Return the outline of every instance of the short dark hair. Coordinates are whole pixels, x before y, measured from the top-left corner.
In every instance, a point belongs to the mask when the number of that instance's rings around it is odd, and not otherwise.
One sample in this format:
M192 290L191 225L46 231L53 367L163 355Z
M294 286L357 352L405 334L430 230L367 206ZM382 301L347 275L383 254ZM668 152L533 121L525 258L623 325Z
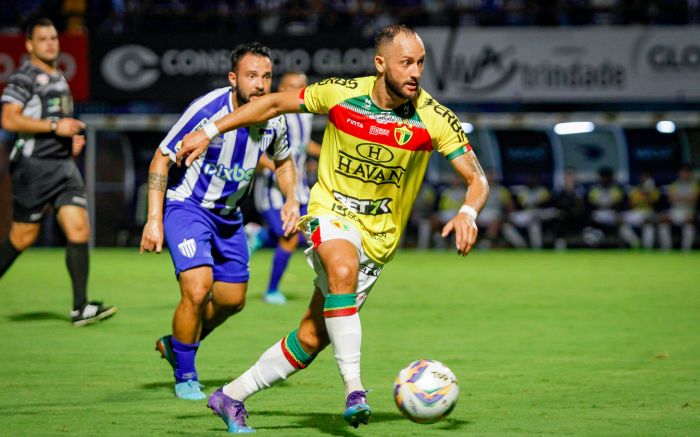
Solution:
M37 18L30 21L29 22L26 27L26 39L31 40L33 36L33 32L36 27L55 27L53 21L47 18Z
M381 46L392 41L398 34L403 33L410 35L416 35L416 32L414 30L403 24L390 24L379 30L375 37L375 51L378 51Z
M258 42L253 42L249 43L241 44L235 47L231 54L231 71L236 71L238 64L243 57L248 54L252 54L258 56L262 56L271 59L271 50L267 47Z

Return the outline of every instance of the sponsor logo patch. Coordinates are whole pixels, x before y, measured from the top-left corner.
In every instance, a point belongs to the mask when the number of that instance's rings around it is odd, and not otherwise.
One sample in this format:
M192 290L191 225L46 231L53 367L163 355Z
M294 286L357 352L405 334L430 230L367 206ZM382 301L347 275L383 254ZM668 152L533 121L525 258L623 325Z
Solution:
M371 199L360 199L352 197L336 191L334 191L334 198L349 210L358 214L369 215L373 216L387 214L392 212L388 204L393 200L389 198Z
M254 176L255 168L247 169L240 167L237 162L233 168L226 167L222 164L216 165L213 163L208 163L203 166L202 172L207 175L214 176L227 181L233 181L237 182L246 181L250 181Z
M351 125L355 126L359 128L364 128L364 124L356 120L354 120L350 118L346 118L346 122Z
M361 157L377 162L388 162L393 160L394 156L390 149L384 146L378 144L368 143L361 143L356 146L356 150Z
M390 134L390 130L388 129L382 128L375 126L371 126L369 132L370 135L385 136L389 136Z
M384 184L393 184L400 188L401 181L406 169L400 166L389 166L383 165L375 161L372 161L351 155L340 150L337 156L337 160L335 172L344 176L379 185Z

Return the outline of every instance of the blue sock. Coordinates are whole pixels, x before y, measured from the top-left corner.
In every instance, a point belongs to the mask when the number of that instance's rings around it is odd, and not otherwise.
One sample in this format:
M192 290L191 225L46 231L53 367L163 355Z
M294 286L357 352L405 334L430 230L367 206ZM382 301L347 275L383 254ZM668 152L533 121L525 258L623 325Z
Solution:
M273 263L270 279L268 287L268 291L273 290L277 290L281 279L287 267L289 261L291 257L292 253L286 251L279 247L277 247L274 254Z
M188 344L180 342L173 337L171 337L171 341L172 349L176 357L177 367L174 372L174 375L177 383L185 382L188 380L199 380L195 366L195 361L196 353L200 343Z

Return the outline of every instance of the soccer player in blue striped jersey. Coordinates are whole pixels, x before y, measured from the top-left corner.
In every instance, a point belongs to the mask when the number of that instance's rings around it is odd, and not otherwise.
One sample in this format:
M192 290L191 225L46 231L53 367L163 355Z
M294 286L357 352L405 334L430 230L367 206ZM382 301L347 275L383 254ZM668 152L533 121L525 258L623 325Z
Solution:
M280 211L284 201L284 197L278 186L274 172L274 165L271 160L263 157L260 163L263 168L256 180L254 191L255 206L267 225L266 229L260 229L261 232L253 233L249 246L252 252L261 244L264 238L262 234L274 239L276 244L268 286L263 298L269 304L286 304L286 297L279 289L279 284L294 250L303 238L301 234L290 237L285 236L280 216ZM312 120L313 114L294 113L284 115L287 125L287 137L294 161L297 178L297 196L300 203L300 211L302 215L306 215L309 196L309 189L306 173L306 167L307 155L318 157L320 153L320 145L311 139ZM289 71L282 75L278 87L278 91L298 91L307 86L307 79L305 74L301 72Z
M192 400L205 399L195 366L195 357L201 340L229 317L243 309L249 276L249 256L239 206L250 193L257 163L264 152L274 162L276 177L286 199L280 211L285 234L293 235L299 216L299 205L295 191L296 179L284 118L280 116L261 123L222 134L213 133L208 151L188 168L172 166L181 140L184 136L236 110L247 102L271 92L272 64L269 49L255 42L236 47L231 56L230 87L215 89L194 101L171 129L154 154L149 170L148 220L142 232L141 251L161 253L164 237L173 261L181 292L181 298L173 316L172 335L165 335L156 341L156 347L174 369L175 393L178 398Z

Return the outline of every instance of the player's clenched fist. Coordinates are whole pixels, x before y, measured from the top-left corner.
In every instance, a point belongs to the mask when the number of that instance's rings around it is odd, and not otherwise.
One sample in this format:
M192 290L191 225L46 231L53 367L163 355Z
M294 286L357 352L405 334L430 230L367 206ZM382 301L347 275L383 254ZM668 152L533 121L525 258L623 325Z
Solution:
M176 153L176 165L181 166L183 158L185 161L185 165L188 167L205 151L210 141L206 134L203 130L198 130L184 136L179 149Z
M147 252L152 252L154 251L159 254L162 250L163 240L163 225L162 221L148 220L144 227L140 247L140 253Z
M57 122L55 132L57 136L66 137L72 137L79 134L85 127L85 125L82 121L72 118L65 117L67 118L62 118Z

